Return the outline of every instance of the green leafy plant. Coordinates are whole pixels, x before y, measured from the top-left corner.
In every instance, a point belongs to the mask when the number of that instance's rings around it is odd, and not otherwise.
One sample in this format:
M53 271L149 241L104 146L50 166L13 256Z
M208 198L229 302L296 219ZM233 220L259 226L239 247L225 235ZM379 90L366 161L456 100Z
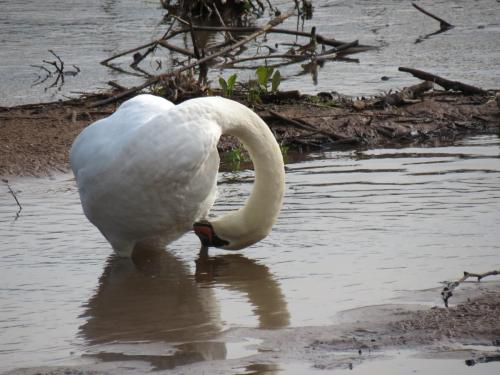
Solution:
M274 93L277 91L282 79L280 72L271 67L263 66L259 66L256 70L256 75L257 79L249 81L248 87L249 87L248 97L249 101L256 102L261 102L261 96L264 94Z
M224 157L225 161L229 164L231 170L240 170L241 164L242 163L249 162L250 160L248 153L244 150L245 149L241 146L237 147L232 149L232 150L225 152Z
M219 78L219 84L221 88L223 96L226 97L231 97L236 83L237 74L232 74L227 80L227 81L222 77Z
M280 70L276 70L271 80L271 90L273 93L277 91L279 86L281 82L281 75L279 71Z
M264 66L259 66L256 70L257 82L261 89L266 93L272 92L276 92L281 81L281 76L279 70L274 71L275 68ZM271 90L269 90L269 84L271 84Z

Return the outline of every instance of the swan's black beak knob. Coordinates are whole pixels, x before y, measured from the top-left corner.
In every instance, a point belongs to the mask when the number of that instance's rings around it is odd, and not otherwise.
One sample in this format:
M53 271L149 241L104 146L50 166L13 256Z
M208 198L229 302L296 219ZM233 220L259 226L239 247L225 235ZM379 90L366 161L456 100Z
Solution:
M193 224L193 229L196 234L199 238L203 246L210 247L216 247L221 248L229 244L229 242L218 237L215 232L211 223L207 221L201 221Z

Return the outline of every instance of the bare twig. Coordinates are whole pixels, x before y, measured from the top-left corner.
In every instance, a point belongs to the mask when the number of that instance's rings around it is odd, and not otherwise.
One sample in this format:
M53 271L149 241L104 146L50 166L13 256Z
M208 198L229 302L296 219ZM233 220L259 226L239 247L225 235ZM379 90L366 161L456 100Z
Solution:
M48 51L59 61L59 66L56 61L51 62L44 60L43 61L43 62L54 66L59 74L64 74L64 63L62 60L53 50L49 49Z
M214 2L213 7L215 12L218 18L221 25L221 26L226 27L226 26L222 17L220 13L217 8L216 4ZM225 32L228 39L234 42L236 42L236 40L233 36L230 31L227 31Z
M453 25L442 19L427 11L414 3L412 3L413 7L414 7L421 12L430 17L436 20L440 23L440 26L439 30L425 35L426 36L420 36L415 42L415 43L419 43L432 36L435 35L442 33L454 27Z
M189 57L195 57L195 54L191 51L187 49L171 44L163 40L160 40L158 43L164 47L178 53L185 55Z
M195 30L214 31L228 31L244 33L253 32L260 30L262 28L256 27L241 27L231 26L225 27L209 26L193 25ZM308 32L287 29L273 28L266 31L268 33L276 33L292 35L304 37L311 38L312 34ZM326 38L321 35L316 33L316 39L319 44L324 44L330 46L337 47L347 43L331 38ZM376 48L369 46L365 46L363 47Z
M116 89L120 91L126 90L127 88L121 85L114 81L108 81L107 84Z
M450 282L447 282L441 293L445 306L448 307L448 302L449 298L453 296L453 290L466 280L471 277L476 277L478 282L483 278L487 276L500 275L500 270L495 270L487 272L481 274L466 272L468 271L464 271L464 275L458 280Z
M124 56L133 52L136 52L140 50L151 46L156 44L157 43L163 39L158 39L136 47L116 54L100 62L100 64L107 66L109 66L109 62L117 58Z
M19 208L19 209L16 214L16 216L14 220L17 220L22 210L22 207L15 193L11 187L7 179L2 179L2 180L6 185L9 191L13 197Z
M332 60L337 58L338 54L347 55L350 48L358 47L358 40L352 42L343 44L337 48L330 49L320 54L309 54L311 53L299 54L288 53L282 54L276 54L262 55L246 57L223 63L218 66L220 68L233 68L237 64L244 62L257 60L280 59L285 59L292 60L292 63L295 63L310 59L314 59L319 62L320 61ZM285 64L279 64L275 66L281 66Z
M101 106L118 100L159 82L160 81L169 78L186 70L188 70L194 67L207 62L215 58L225 54L235 49L236 49L261 35L282 22L293 14L293 11L289 11L273 19L257 31L224 49L195 61L182 67L167 73L152 77L142 84L131 88L109 98L94 103L93 106Z
M454 27L454 26L441 18L427 11L421 7L414 3L411 5L421 12L430 17L436 20L440 23L440 29L441 31L445 31L450 29Z
M49 76L52 76L52 72L45 67L41 65L29 65L33 67L38 68L45 71Z

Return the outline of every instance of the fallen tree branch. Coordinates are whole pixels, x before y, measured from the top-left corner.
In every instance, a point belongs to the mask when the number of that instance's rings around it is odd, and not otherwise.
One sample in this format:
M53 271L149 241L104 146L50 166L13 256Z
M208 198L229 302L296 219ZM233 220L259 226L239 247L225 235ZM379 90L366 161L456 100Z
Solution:
M122 98L130 95L152 85L157 83L162 80L168 78L199 65L207 62L215 58L225 54L245 44L271 29L275 26L281 23L295 13L291 10L277 17L270 21L264 26L257 31L248 36L243 39L216 53L211 54L185 66L164 74L158 75L151 78L142 84L131 88L109 98L102 100L92 104L93 107L105 105L116 101Z
M345 138L338 135L318 128L312 125L303 123L285 116L280 113L265 107L261 105L256 104L255 107L261 111L265 111L274 117L289 124L290 125L296 128L313 132L317 134L321 134L327 137L333 141L338 140L342 140Z
M400 106L414 103L418 102L425 92L431 90L433 87L433 83L429 81L424 81L424 82L408 87L398 92L388 94L381 98L382 99L374 104L383 106L381 107L390 106Z
M410 73L415 77L423 80L433 82L441 86L446 90L450 90L459 91L467 95L479 94L480 95L488 95L487 91L480 88L457 81L452 81L430 73L415 69L403 67L399 67L398 70L404 72Z
M476 277L478 282L483 278L487 276L500 275L500 270L495 270L487 272L481 274L466 272L468 271L464 271L464 275L458 280L451 282L447 282L441 293L445 306L448 307L448 301L453 295L453 290L459 286L464 281L471 277Z
M192 25L195 30L211 31L214 32L218 31L223 32L227 31L243 33L254 32L261 29L258 27L245 27L225 26L227 27L210 26ZM307 32L287 29L274 28L266 31L269 33L278 33L285 34L310 38L313 36L311 32ZM334 47L338 47L347 44L346 42L334 39L335 38L327 38L321 35L316 33L315 36L316 40L319 44L323 44ZM367 46L363 45L359 47L363 47L371 49L375 49L377 47L371 46Z
M169 43L163 40L161 40L157 43L164 47L168 49L193 58L194 57L195 57L194 53L189 50L183 48Z
M164 35L160 38L139 46L116 54L106 59L101 61L100 64L113 68L113 66L109 65L109 62L119 57L121 57L130 53L135 52L148 47L152 50L162 41L164 42L169 39L178 34L174 32L170 33L174 23L172 23L167 30Z
M486 355L473 359L469 359L465 360L465 364L468 366L473 366L480 363L499 362L500 362L500 355Z

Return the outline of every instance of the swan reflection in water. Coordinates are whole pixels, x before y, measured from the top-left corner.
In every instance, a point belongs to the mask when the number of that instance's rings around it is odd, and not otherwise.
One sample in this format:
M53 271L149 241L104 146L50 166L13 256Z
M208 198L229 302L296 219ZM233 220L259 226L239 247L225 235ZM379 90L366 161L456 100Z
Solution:
M192 275L188 265L167 251L141 249L133 263L128 259L111 256L100 279L98 290L88 302L83 317L88 320L80 328L80 334L92 347L93 354L87 355L105 361L117 361L136 360L149 362L155 369L168 369L176 366L204 360L225 359L227 352L226 344L215 339L222 329L219 307L214 294L214 287L222 287L246 295L259 321L259 328L268 329L286 327L290 322L286 302L278 284L272 277L267 267L238 254L220 255L197 263L196 275Z

